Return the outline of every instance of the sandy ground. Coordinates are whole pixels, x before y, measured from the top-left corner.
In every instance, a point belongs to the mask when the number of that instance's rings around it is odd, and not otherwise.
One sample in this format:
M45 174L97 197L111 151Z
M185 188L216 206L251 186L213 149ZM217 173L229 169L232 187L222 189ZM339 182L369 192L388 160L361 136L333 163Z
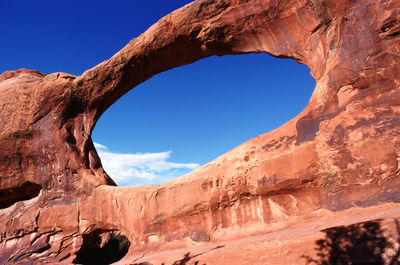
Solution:
M127 257L120 261L113 264L146 264L146 262L153 264L234 264L307 264L306 256L316 257L316 241L323 238L325 234L323 230L334 227L343 226L374 220L383 219L393 219L400 218L400 204L390 203L368 208L355 208L335 213L323 211L315 213L314 217L293 222L282 229L265 233L230 240L220 241L213 241L201 244L196 246L165 250L157 252L149 252L138 255Z

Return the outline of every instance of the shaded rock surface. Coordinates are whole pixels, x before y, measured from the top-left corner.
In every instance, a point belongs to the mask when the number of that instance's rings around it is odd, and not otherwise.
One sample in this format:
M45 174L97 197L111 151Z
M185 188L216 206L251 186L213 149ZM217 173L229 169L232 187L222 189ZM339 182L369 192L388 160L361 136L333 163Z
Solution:
M217 243L294 227L296 223L306 224L312 219L324 220L327 215L340 221L329 227L313 228L306 239L287 241L296 252L282 253L286 241L269 241L265 238L248 250L254 257L246 263L256 264L264 261L256 259L270 244L278 255L273 263L295 262L312 262L335 245L332 236L340 238L341 233L355 233L354 237L365 236L375 247L376 264L388 264L398 257L397 222L399 214L395 211L375 222L373 213L385 205L396 210L400 201L400 43L400 2L389 0L297 0L197 0L166 16L108 60L78 76L62 73L46 75L36 71L23 69L0 74L0 224L0 263L20 264L81 262L88 259L87 253L106 253L117 261L127 252L123 262L136 263L130 257L141 257L157 252L186 248L184 256L167 264L200 264L199 253L190 252L190 248L215 243L215 252L225 260L209 254L202 256L201 264L245 264L243 248L225 248ZM213 55L237 54L251 52L266 52L274 56L291 58L308 66L317 83L309 103L302 113L278 129L252 139L191 173L159 186L118 188L103 169L91 138L91 132L102 113L129 90L157 73ZM354 217L341 229L347 215L358 215L373 212L359 224ZM318 260L322 265L331 262L329 254L326 260ZM328 237L324 243L322 236L323 230Z

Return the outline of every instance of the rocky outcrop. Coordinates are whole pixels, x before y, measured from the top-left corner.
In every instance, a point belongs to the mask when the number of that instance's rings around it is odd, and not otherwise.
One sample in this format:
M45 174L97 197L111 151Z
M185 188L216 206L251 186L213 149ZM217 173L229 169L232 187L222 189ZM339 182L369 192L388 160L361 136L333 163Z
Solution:
M46 75L36 71L23 69L3 73L0 77L0 222L0 263L24 264L45 262L84 263L97 257L97 264L114 262L125 256L140 257L148 253L236 239L245 236L270 232L331 214L340 219L340 213L353 208L369 211L378 205L400 202L400 63L400 17L398 1L306 0L295 1L287 0L198 0L166 16L108 60L78 76L61 73ZM317 84L309 104L302 113L278 129L250 140L208 164L187 175L159 186L118 188L103 169L91 139L91 132L102 113L129 90L157 73L213 55L237 54L250 52L266 52L278 57L288 57L309 66ZM302 254L311 262L318 253L310 251ZM195 260L189 253L180 264ZM204 262L213 264L211 257ZM397 218L398 213L388 216Z

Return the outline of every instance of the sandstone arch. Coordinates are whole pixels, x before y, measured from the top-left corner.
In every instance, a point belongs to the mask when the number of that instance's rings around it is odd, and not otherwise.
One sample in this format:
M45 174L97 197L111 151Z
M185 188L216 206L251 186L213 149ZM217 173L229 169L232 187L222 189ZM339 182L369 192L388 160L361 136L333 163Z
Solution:
M25 69L3 73L0 77L0 205L0 222L6 224L0 228L2 249L0 262L21 262L39 259L72 261L82 241L82 236L98 229L122 232L131 242L130 254L159 246L167 248L188 237L194 242L223 238L224 232L239 226L245 231L258 224L264 232L265 225L309 215L316 209L337 211L356 206L369 206L384 202L398 202L399 198L399 89L399 3L395 1L307 0L298 1L198 0L166 16L108 60L78 76L61 73L46 75L39 72ZM96 122L104 111L131 88L158 73L212 55L237 54L251 52L266 52L278 57L288 57L308 65L317 85L309 104L303 112L279 129L251 140L190 174L156 187L116 188L103 170L90 136ZM62 212L71 213L65 217Z

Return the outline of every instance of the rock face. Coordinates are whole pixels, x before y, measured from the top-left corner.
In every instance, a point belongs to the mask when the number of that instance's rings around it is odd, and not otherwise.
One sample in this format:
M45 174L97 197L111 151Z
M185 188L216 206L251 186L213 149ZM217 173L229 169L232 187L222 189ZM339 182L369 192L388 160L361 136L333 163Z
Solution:
M327 236L338 235L331 231L361 230L371 236L371 231L386 235L385 240L396 243L396 221L384 220L371 222L375 218L399 217L400 211L393 210L390 214L373 214L373 209L387 205L396 210L400 196L400 2L391 0L257 0L198 0L166 16L108 60L78 76L61 73L46 75L36 71L23 69L0 74L0 224L0 262L17 264L53 262L64 263L107 264L123 258L127 262L145 261L174 262L154 255L146 259L145 253L159 252L171 257L170 249L215 244L215 255L206 254L201 262L208 264L243 264L245 256L239 243L226 250L216 243L279 230L329 216L340 221L341 214L372 212L366 220L331 224L347 226L341 230L325 227ZM288 57L309 66L317 84L308 106L295 118L276 130L252 139L192 173L158 186L118 188L103 169L91 139L91 133L97 120L106 109L133 87L160 72L213 55L237 54L250 52L266 52L278 57ZM314 247L305 247L304 241L312 245L322 235L314 227L314 233L302 241L284 241L298 251L289 253L279 252L279 245L268 249L282 254L275 259L276 263L299 262L288 258L303 255L303 262L313 262L318 255ZM251 255L246 261L250 264L264 264L268 257L258 255L268 247L268 238L261 238L261 243L248 250ZM189 253L175 264L192 264L199 255ZM386 251L382 262L390 262L390 253L396 259L398 244L393 244L392 252ZM333 246L329 243L314 246ZM379 246L381 239L372 243Z

